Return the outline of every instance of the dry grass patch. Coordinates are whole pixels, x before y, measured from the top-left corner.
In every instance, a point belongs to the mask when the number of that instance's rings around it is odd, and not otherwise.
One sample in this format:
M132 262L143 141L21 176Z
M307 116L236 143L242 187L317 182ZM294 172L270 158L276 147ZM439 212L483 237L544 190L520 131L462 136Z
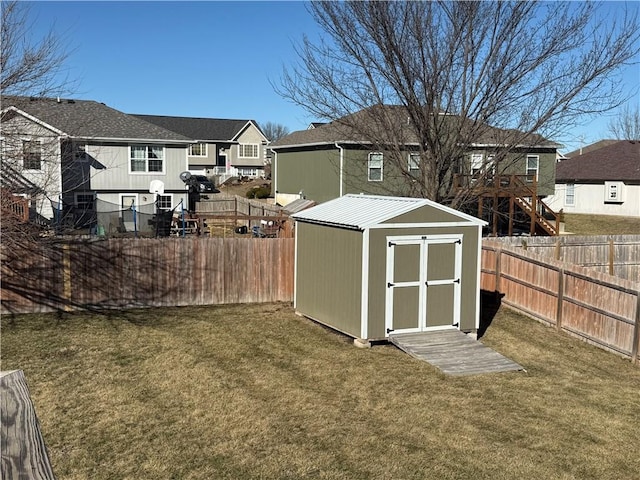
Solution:
M598 215L576 214L569 214L565 213L565 225L566 231L578 235L609 235L640 234L640 217L629 217Z
M640 370L627 361L567 337L508 310L500 310L483 341L527 368L527 373L519 372L452 378L386 344L365 350L352 347L350 340L294 314L288 305L267 305L141 310L110 314L28 315L3 320L2 343L3 369L24 369L58 479L287 479L313 478L334 479L584 479L633 478L640 469L640 459L631 445L640 444L638 426Z

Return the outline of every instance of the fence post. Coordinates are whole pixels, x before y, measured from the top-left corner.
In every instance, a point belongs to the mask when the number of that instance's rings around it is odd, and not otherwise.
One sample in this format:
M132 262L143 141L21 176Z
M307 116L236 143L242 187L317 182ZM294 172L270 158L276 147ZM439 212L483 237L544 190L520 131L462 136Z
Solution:
M62 245L63 253L63 273L62 271L63 279L63 297L65 301L64 308L65 311L71 311L71 306L70 306L72 294L71 275L71 268L70 247L69 243L65 243Z
M555 247L555 258L556 260L560 260L561 254L561 244L559 236L556 240Z
M564 268L559 268L558 273L558 293L556 315L556 327L558 331L561 331L562 327L563 308L564 290Z
M614 250L615 246L614 245L614 240L610 237L609 244L609 275L614 275L614 258L615 254Z
M633 340L631 355L632 362L636 365L639 361L639 357L638 346L640 342L640 289L637 293L637 300L636 305L635 320Z
M501 261L502 247L498 247L496 250L495 274L495 292L501 292Z

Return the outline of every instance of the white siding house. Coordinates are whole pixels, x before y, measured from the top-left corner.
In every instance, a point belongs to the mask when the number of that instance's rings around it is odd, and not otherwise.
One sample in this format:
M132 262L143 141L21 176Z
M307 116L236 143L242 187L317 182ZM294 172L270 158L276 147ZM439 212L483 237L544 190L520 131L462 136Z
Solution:
M555 211L562 210L567 213L630 216L640 216L640 142L621 140L561 161L557 163L555 193L544 201Z

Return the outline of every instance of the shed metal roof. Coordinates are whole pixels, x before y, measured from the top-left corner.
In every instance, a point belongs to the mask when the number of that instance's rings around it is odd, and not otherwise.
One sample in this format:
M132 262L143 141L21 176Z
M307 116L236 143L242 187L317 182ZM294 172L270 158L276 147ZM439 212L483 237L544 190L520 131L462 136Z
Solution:
M417 198L348 194L341 197L292 215L294 219L305 222L362 230L366 229L421 207L427 206L448 212L459 217L463 221L467 221L472 224L485 225L484 221L427 199Z

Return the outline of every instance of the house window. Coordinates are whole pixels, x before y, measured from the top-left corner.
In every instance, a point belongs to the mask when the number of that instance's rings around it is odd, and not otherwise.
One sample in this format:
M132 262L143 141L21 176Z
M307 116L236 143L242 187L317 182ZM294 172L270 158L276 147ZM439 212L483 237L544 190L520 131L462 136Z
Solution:
M241 158L258 158L259 156L258 152L259 152L259 144L239 144L239 152L238 156Z
M537 181L538 177L539 167L539 155L528 155L526 162L526 173L527 177L531 176L533 180Z
M39 141L35 141L23 141L23 168L26 170L42 170L42 156L41 145Z
M206 157L207 155L207 144L205 143L197 143L195 144L191 144L189 147L189 156L198 157Z
M565 202L564 202L566 206L574 206L575 204L575 184L566 184L565 195Z
M377 152L371 152L368 157L368 181L383 181L383 153Z
M94 204L95 198L94 194L90 193L89 194L83 193L77 193L75 199L76 203L76 207L80 210L94 210Z
M156 198L157 204L157 208L161 210L171 210L172 208L172 195L162 195L158 194Z
M471 155L471 165L470 163L471 174L473 177L477 177L481 175L483 169L483 165L484 161L482 153L475 153Z
M409 173L418 173L420 169L420 154L416 153L410 153L408 156L408 167Z
M130 147L130 171L142 173L155 172L164 173L164 147L161 146L137 145Z

